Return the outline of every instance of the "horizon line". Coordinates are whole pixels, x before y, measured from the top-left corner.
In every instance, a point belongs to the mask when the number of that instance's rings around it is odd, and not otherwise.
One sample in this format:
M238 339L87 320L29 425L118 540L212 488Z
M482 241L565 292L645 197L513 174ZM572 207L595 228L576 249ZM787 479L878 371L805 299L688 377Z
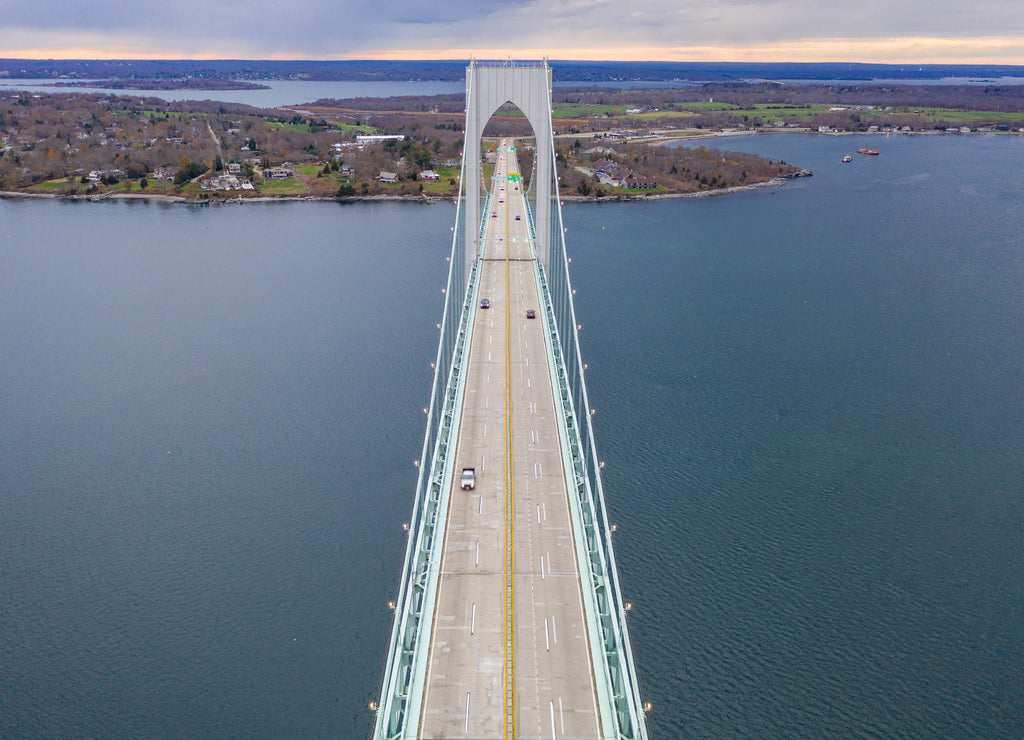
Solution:
M721 64L843 64L905 66L1024 66L1024 41L1017 37L989 36L953 38L929 37L892 37L884 39L827 37L803 38L780 42L735 46L723 44L692 45L683 47L637 46L574 47L554 50L541 48L474 48L454 46L445 48L381 49L321 55L299 54L279 48L259 57L249 56L243 48L226 45L217 53L186 54L143 51L136 45L69 44L60 48L27 47L0 49L0 61L212 61L343 62L435 62L481 60L542 60L565 62L684 63Z
M644 58L640 59L618 58L595 58L536 56L481 55L463 56L385 56L315 57L273 55L263 57L196 55L191 56L165 55L104 56L76 55L9 56L0 51L0 62L131 62L135 61L158 62L233 62L328 63L392 62L427 63L435 62L466 63L473 61L504 61L521 62L546 60L550 63L678 64L723 65L845 65L899 67L946 67L950 66L971 67L1024 67L1024 59L1011 61L978 60L908 61L868 61L838 58L809 60L803 59L785 60L764 58L742 59L716 59Z

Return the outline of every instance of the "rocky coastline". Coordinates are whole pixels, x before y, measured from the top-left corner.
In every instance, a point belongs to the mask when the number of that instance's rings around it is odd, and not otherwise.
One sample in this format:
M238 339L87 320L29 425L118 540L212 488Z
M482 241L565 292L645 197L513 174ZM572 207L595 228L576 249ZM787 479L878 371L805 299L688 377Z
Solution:
M255 203L320 202L348 203L365 202L401 202L434 204L453 200L447 197L435 197L427 195L398 195L330 196L298 195L214 196L201 198L155 193L129 193L110 191L100 194L80 194L46 193L19 191L0 191L0 199L33 199L79 201L137 200L194 205L241 205ZM784 186L788 180L812 176L813 172L803 169L795 173L774 177L767 181L703 191L683 193L626 193L602 196L560 195L561 202L590 203L613 202L641 202L657 200L723 196L735 193Z

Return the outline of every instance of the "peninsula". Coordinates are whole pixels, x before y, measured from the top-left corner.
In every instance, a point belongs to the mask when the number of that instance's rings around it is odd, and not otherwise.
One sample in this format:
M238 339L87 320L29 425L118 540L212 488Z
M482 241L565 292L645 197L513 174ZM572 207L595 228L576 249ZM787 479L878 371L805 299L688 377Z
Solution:
M452 198L458 191L464 103L462 94L316 101L294 109L264 109L213 101L169 102L155 97L77 92L38 94L0 92L0 191L70 197L157 196L196 200L274 198ZM585 199L696 195L767 184L808 173L796 165L702 145L663 146L666 141L741 133L781 132L819 134L855 132L884 134L1024 132L1024 86L849 84L783 84L760 81L709 83L679 87L630 90L604 87L558 87L554 95L554 128L562 195ZM522 170L528 180L532 158L529 126L519 111L510 106L495 113L485 133L493 142L506 135L522 139ZM193 84L180 80L120 80L131 89ZM204 79L197 85L254 84L235 80Z

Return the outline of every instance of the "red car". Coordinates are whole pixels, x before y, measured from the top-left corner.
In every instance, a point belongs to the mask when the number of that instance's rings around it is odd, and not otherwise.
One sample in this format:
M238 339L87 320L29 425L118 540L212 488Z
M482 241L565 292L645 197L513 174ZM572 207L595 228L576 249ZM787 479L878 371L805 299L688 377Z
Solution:
M529 319L535 319L536 317L536 311L533 309L528 309L526 312L526 318Z

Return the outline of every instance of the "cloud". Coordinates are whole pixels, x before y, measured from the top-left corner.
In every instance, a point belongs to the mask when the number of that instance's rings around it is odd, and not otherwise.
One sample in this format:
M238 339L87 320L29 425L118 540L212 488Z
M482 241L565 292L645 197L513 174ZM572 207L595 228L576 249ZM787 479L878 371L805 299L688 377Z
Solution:
M986 56L1012 63L1023 60L1024 16L1015 0L990 0L923 7L920 0L867 0L839 5L812 0L651 0L633 5L614 0L460 0L427 4L419 0L386 0L376 3L352 0L263 0L237 1L181 0L174 2L103 0L87 3L53 0L41 14L38 4L18 0L6 3L0 37L0 56L23 56L26 49L54 56L61 50L91 51L92 57L351 58L381 58L382 53L437 57L454 50L503 50L516 57L540 49L553 59L586 54L593 58L691 58L687 54L721 53L721 62L762 53L776 59L780 53L821 54L815 60L900 61L917 53L937 59Z

